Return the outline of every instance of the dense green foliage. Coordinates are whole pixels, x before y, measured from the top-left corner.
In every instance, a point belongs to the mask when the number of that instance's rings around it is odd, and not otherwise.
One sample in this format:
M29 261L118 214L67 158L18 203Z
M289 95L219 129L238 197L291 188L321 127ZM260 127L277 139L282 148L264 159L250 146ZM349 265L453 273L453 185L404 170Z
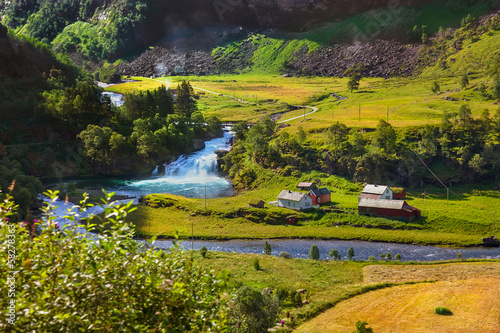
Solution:
M14 325L4 320L0 323L2 332L21 331L84 331L105 332L128 331L193 332L220 331L227 328L228 299L221 295L226 283L206 270L197 267L189 256L185 256L177 247L168 252L159 252L132 239L133 231L125 219L131 209L130 204L122 206L109 201L112 196L107 196L102 223L108 226L109 233L96 235L97 242L91 237L79 237L72 227L60 229L51 214L54 207L50 202L45 209L43 220L13 224L6 220L15 210L8 196L3 196L0 206L0 247L3 253L16 249L13 261L6 255L0 259L0 267L3 272L17 272L0 275L0 282L6 287L8 278L13 277L15 286L10 296L8 288L2 288L0 295L3 305L15 299L17 315ZM82 214L74 209L68 218L75 223L75 214ZM57 193L49 193L53 202ZM83 200L82 208L90 207Z
M230 311L230 313L233 323L233 327L232 332L254 332L258 333L263 332L267 332L268 328L273 327L278 318L278 315L280 311L279 299L271 294L263 292L247 286L243 286L237 290L233 297L233 306Z
M106 83L117 83L121 81L121 76L117 68L111 65L107 65L109 66L104 66L96 71L94 74L94 77L96 81L100 81Z
M77 51L89 59L110 59L119 57L136 48L131 39L134 27L145 19L148 5L144 2L119 0L110 2L102 6L93 1L60 0L56 2L45 0L30 1L12 0L6 7L3 23L14 29L19 29L24 33L34 37L46 43L51 43L56 51L65 53Z
M90 125L77 136L82 140L84 150L95 171L102 173L119 173L120 166L128 159L132 159L150 166L160 161L168 160L174 155L192 150L194 140L223 134L219 120L213 116L205 119L201 113L196 112L197 105L192 88L188 82L183 82L177 91L177 100L175 104L171 93L163 86L152 91L140 92L136 94L125 94L125 104L116 111L116 116L110 124L114 129L108 126ZM179 93L184 97L179 101Z
M437 127L426 126L397 129L382 119L374 132L366 131L354 128L350 129L338 122L327 129L327 141L324 145L310 144L307 140L301 144L298 136L294 137L283 131L275 133L271 120L263 120L259 122L248 131L240 130L236 132L236 136L245 138L237 141L234 148L222 161L224 167L239 186L256 187L259 183L259 177L251 163L256 163L283 176L296 176L302 172L320 169L325 172L347 176L358 182L382 182L391 181L412 186L419 186L424 180L432 182L436 181L425 166L434 163L443 163L450 171L442 181L460 183L496 178L500 171L500 144L498 138L500 134L500 112L496 111L493 116L487 109L479 119L472 118L468 105L462 105L455 113L445 113L441 125Z

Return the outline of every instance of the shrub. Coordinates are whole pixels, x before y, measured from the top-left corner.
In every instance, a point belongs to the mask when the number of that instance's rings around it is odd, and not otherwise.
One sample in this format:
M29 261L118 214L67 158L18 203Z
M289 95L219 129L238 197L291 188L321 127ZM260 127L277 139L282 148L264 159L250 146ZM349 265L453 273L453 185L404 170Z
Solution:
M390 261L392 260L392 256L391 253L387 253L386 256L387 260Z
M396 254L395 259L395 260L400 261L401 261L401 255L400 254Z
M234 332L234 328L237 324L239 328L238 332L267 332L268 328L273 327L279 318L280 308L278 298L267 293L263 293L257 290L247 286L241 286L236 292L231 301L232 304L230 312L230 318L233 324L231 329L221 330L222 331ZM203 332L202 326L198 326L198 330ZM173 332L173 330L167 329L168 332Z
M280 259L281 258L290 259L291 257L290 253L289 253L285 251L281 251L279 254Z
M253 262L254 269L257 271L261 270L261 268L258 258L255 258Z
M277 288L275 294L276 296L279 300L281 302L285 301L288 297L290 293L289 292L287 289L279 288Z
M131 203L124 205L111 201L111 196L105 193L106 202L102 207L105 213L97 217L108 232L88 238L75 234L76 229L70 227L62 229L56 228L53 212L55 208L51 200L43 209L44 214L36 234L22 224L9 224L6 218L15 211L9 195L0 201L0 239L6 240L8 235L15 235L18 260L11 265L7 260L0 260L0 272L16 270L16 310L24 315L16 317L14 330L19 332L92 331L108 332L115 331L138 331L167 330L180 332L194 331L202 327L207 331L221 331L229 328L226 320L229 309L226 297L222 297L223 282L207 270L200 268L176 246L169 252L156 250L132 239L133 227L126 222L125 217L133 210ZM77 222L75 215L82 213L83 209L70 212L67 219L72 222ZM0 303L8 303L8 292L0 292ZM0 241L0 251L7 254L8 242ZM8 323L3 320L0 324L0 331L9 331ZM58 192L46 192L54 201ZM89 207L85 199L81 205L84 209Z
M376 257L372 256L369 256L368 261L375 262L377 261Z
M205 258L208 251L206 247L204 245L201 249L200 247L200 253L203 258Z
M453 314L451 310L445 307L436 307L434 311L434 313L440 315L451 316Z
M355 333L373 333L373 329L369 327L367 327L368 323L363 321L364 322L358 321L356 324L356 330L352 332Z
M463 257L461 253L457 253L457 259L459 260L463 260Z
M271 246L266 240L264 247L264 254L269 255L271 254L272 250Z
M354 256L355 258L355 253L353 248L351 247L350 247L347 252L347 255L346 256L348 260L353 260Z
M332 249L329 254L330 258L332 258L334 260L340 260L341 258L340 254L339 253L336 249Z
M382 254L380 255L381 259L381 260L385 261L386 257L386 254Z
M297 292L295 295L293 300L294 304L298 307L302 306L302 299L301 294Z
M434 94L438 94L439 93L441 89L438 82L437 81L433 81L432 85L431 86L431 90Z
M317 246L314 244L313 244L310 249L309 255L309 259L318 260L319 260L320 256L319 250Z

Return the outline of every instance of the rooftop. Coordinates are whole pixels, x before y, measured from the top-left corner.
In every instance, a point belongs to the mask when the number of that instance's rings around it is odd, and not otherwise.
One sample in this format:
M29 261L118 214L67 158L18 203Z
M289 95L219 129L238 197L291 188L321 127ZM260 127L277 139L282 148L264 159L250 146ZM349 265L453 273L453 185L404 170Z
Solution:
M299 202L307 195L306 193L296 192L287 190L283 190L278 196L277 198L280 199L288 200L292 201Z
M388 187L389 186L383 186L371 184L367 184L364 188L362 192L363 193L376 194L380 194L380 195L384 194Z
M316 197L324 195L331 194L331 191L327 188L323 188L319 189L312 189L311 191Z
M389 200L381 199L377 200L373 199L361 198L359 202L358 207L376 208L380 208L391 209L399 210L403 209L404 205L409 207L404 200Z

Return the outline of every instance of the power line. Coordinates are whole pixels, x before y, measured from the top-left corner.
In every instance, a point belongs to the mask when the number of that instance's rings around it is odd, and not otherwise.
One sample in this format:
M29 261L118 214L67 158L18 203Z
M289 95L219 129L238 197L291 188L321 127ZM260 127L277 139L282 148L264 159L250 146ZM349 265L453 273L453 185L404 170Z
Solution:
M437 176L427 165L418 154L415 150L411 149L422 163L427 169L441 184L444 187L449 191L450 191L455 195L461 199L462 199L462 197L451 190L440 180Z

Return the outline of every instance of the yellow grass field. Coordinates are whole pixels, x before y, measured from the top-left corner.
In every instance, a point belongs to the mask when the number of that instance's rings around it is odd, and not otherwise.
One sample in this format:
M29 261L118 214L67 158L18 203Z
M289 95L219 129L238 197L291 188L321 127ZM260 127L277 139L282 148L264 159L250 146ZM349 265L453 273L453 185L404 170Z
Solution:
M441 264L437 265L419 266L406 265L402 266L371 265L363 268L363 283L396 283L437 280L438 281L452 281L483 277L495 277L500 278L500 262L485 263L481 263Z
M307 333L338 333L352 332L358 320L367 322L376 333L402 332L423 333L431 333L458 332L463 333L482 332L495 333L500 332L500 263L466 263L462 264L427 265L423 266L368 266L363 268L364 283L417 281L426 280L438 280L438 282L399 286L375 291L346 300L301 326L294 332ZM450 316L441 316L434 313L434 309L440 306L447 307L454 313Z

